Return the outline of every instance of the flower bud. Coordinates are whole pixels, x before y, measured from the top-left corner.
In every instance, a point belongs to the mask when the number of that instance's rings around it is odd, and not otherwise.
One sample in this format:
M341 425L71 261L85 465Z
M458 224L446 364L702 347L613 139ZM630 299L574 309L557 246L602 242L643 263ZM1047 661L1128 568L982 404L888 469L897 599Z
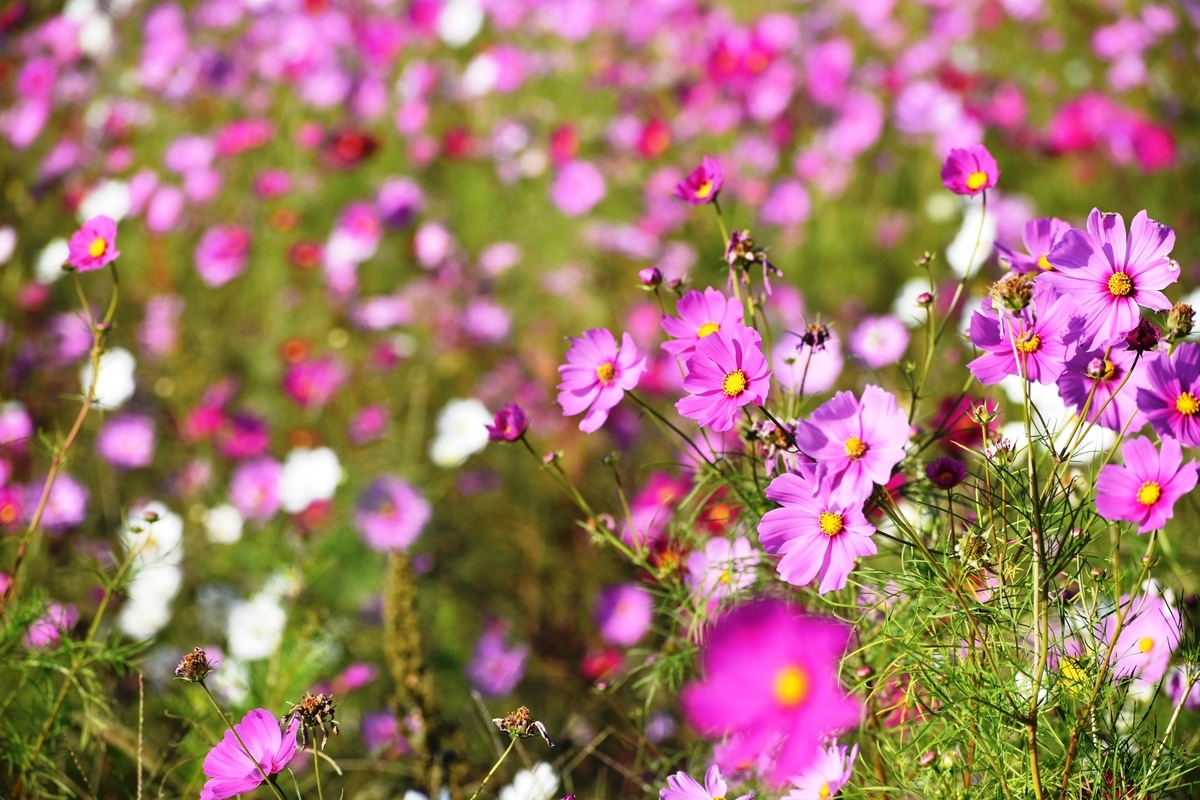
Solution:
M1183 302L1179 302L1174 305L1169 313L1167 326L1168 332L1168 340L1173 343L1178 341L1190 335L1193 330L1195 313L1193 307Z
M923 292L916 296L916 303L922 307L928 307L933 303L934 297L932 293L928 292Z
M663 274L657 267L649 267L639 271L638 276L642 287L646 289L654 289L663 283Z
M1126 341L1129 350L1143 352L1155 349L1158 345L1160 337L1160 331L1146 319L1141 319L1137 327L1127 334Z

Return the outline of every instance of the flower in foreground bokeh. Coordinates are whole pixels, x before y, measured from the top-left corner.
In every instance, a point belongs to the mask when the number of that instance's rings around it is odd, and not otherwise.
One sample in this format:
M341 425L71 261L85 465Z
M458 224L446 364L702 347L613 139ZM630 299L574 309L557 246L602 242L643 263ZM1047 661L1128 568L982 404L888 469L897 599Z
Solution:
M353 521L369 547L378 551L405 550L418 538L431 516L431 505L413 487L395 476L384 475L372 482L359 496L353 516Z
M625 583L606 587L598 593L594 613L595 622L604 641L620 646L633 647L649 630L654 616L654 598L646 589L634 583Z
M295 721L282 733L278 720L265 709L254 709L230 730L226 731L221 742L212 748L203 762L203 772L209 779L201 791L200 800L220 800L251 792L263 782L263 773L269 776L282 771L294 755L296 748L296 729L299 723Z
M692 352L698 341L712 334L731 329L743 320L742 304L735 298L727 298L717 289L708 286L703 293L693 290L686 293L677 304L676 311L678 317L662 316L662 328L672 339L660 345L664 351L682 357Z
M69 254L66 262L81 272L99 270L120 256L115 244L117 231L116 223L108 216L100 215L88 220L68 241Z
M700 205L715 201L723 185L723 171L720 161L704 155L700 165L689 174L684 180L677 184L674 190L674 195L686 201L690 205Z
M731 330L714 333L699 340L686 364L687 374L682 388L689 393L675 404L679 413L720 433L732 428L739 409L749 403L760 405L765 402L770 386L771 370L761 350L761 338L756 330L737 323Z
M1139 534L1161 529L1172 516L1175 503L1197 485L1198 469L1195 460L1183 465L1182 448L1178 441L1169 437L1163 437L1160 455L1149 438L1139 437L1125 441L1122 450L1125 466L1107 464L1102 469L1096 482L1096 506L1100 515L1110 520L1123 520L1139 523Z
M700 658L702 678L684 687L680 697L686 718L697 731L711 739L731 738L720 754L720 766L732 772L757 761L764 751L777 746L775 765L765 777L777 786L812 766L821 756L822 739L858 725L862 715L862 703L843 692L838 680L839 665L850 639L851 629L843 623L806 614L791 604L771 599L740 607L718 621L711 631Z
M688 774L682 771L667 777L667 787L660 789L659 800L724 800L728 794L728 785L721 773L720 767L714 764L706 772L704 785L702 785ZM738 800L753 800L754 795L753 791L736 799Z
M1124 220L1119 213L1102 213L1095 207L1089 215L1085 232L1073 229L1065 233L1051 252L1049 260L1057 269L1038 279L1074 298L1085 321L1081 342L1091 342L1091 347L1103 347L1119 343L1139 322L1139 306L1158 311L1169 310L1172 304L1160 290L1179 280L1179 265L1168 257L1176 239L1171 228L1149 218L1145 209L1134 216L1127 235Z
M103 459L118 469L125 470L146 467L152 462L156 444L155 423L151 417L140 414L124 414L109 418L102 426L96 438L96 450Z
M514 442L520 439L525 433L528 427L528 418L521 406L515 403L507 403L496 411L491 425L486 426L489 440L494 441Z
M878 551L871 537L875 530L862 513L861 500L841 502L831 498L832 486L828 480L814 480L809 469L809 476L787 473L777 476L766 489L767 498L783 507L766 512L758 526L760 541L767 553L783 555L777 567L780 577L793 585L803 586L819 578L819 594L844 587L858 557L873 555Z
M626 392L635 388L646 368L646 358L640 355L629 333L624 333L619 349L612 333L602 328L586 330L581 338L571 338L572 345L566 354L567 364L557 367L561 378L557 400L567 417L588 411L579 424L579 430L590 433L601 427L607 419L609 411L618 404Z
M1143 412L1155 431L1161 436L1172 436L1191 448L1200 445L1200 345L1193 343L1183 343L1171 354L1157 353L1144 356L1147 360L1147 385L1137 390L1137 408Z
M716 537L708 541L703 550L694 551L687 559L688 581L702 601L715 602L751 586L755 579L755 569L761 558L747 537L740 536L731 541L723 537Z
M900 320L892 315L866 317L851 333L848 343L851 352L862 359L871 369L880 369L895 363L904 355L910 340L908 330Z
M816 763L801 773L790 778L793 788L784 796L785 800L827 800L837 794L850 780L858 752L858 744L851 749L846 746L834 743L823 749Z
M586 214L607 195L607 189L603 175L597 167L587 161L573 161L564 165L559 171L551 187L551 199L563 214L570 217L576 217Z
M941 176L944 187L959 195L974 195L994 187L998 180L1000 173L997 163L986 147L981 144L977 144L964 148L952 149L941 170Z

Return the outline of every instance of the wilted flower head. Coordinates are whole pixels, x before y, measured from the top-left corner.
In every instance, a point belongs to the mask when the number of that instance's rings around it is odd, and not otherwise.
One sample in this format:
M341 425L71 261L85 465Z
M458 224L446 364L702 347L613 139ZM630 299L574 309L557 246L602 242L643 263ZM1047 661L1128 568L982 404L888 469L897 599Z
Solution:
M336 707L332 697L325 693L314 694L306 692L300 703L292 705L281 721L283 727L288 727L294 721L299 721L299 743L302 748L309 747L309 738L314 735L312 729L319 729L322 735L320 747L324 750L330 731L335 735L339 733L339 726L334 718Z
M1191 305L1181 302L1176 302L1168 315L1167 336L1169 342L1177 342L1190 335L1194 328L1195 312Z
M175 669L175 674L179 679L192 682L202 681L213 669L206 652L201 647L196 647L193 652L186 654Z
M494 718L492 721L498 729L516 738L529 738L535 735L540 735L549 747L553 745L549 738L543 722L533 720L529 708L522 706L516 710L510 712L501 718Z

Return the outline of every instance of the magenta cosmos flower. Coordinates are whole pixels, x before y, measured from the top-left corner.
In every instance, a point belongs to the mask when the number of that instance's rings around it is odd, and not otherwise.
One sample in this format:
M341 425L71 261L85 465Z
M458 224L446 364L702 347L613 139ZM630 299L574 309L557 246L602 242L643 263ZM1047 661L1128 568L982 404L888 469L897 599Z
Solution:
M685 201L690 205L701 205L715 200L723 185L723 171L719 161L708 156L704 156L700 165L683 180L674 187L674 195Z
M114 220L104 215L99 215L88 220L69 240L67 264L82 272L91 271L100 269L121 256L115 245L117 230L117 226Z
M1137 397L1140 389L1149 387L1145 357L1141 359L1132 351L1114 347L1105 354L1105 349L1079 351L1067 363L1057 382L1060 398L1078 414L1087 406L1087 420L1114 431L1123 431L1128 423L1130 433L1134 433L1142 429L1147 421L1145 414L1137 408Z
M654 615L653 598L646 589L635 583L625 583L605 587L597 595L594 617L602 638L610 644L627 647L635 645L650 629Z
M907 328L900 320L892 315L866 317L853 331L848 342L850 351L861 359L872 369L880 369L899 361L907 349L910 338Z
M673 339L660 345L664 351L677 356L684 356L692 352L700 340L715 333L730 329L743 321L742 305L734 298L727 298L717 289L708 286L703 293L693 290L686 293L676 306L678 318L667 316L662 317L662 328Z
M196 269L204 283L213 288L220 287L240 275L246 268L251 237L249 231L239 226L217 226L206 231L198 243L194 251L194 261Z
M941 176L944 186L951 191L960 195L976 195L995 186L1001 173L995 160L983 144L976 144L968 147L952 149L941 170Z
M720 433L732 428L737 411L747 403L763 404L769 391L771 371L761 349L761 338L756 331L739 323L731 329L709 335L698 340L693 353L686 363L687 374L682 388L690 394L675 403L679 413Z
M1049 254L1054 246L1071 227L1069 223L1057 218L1039 218L1027 221L1022 230L1022 239L1027 253L1019 253L1000 244L996 244L995 248L1002 264L1007 263L1012 271L1023 273L1047 272L1055 269L1048 259Z
M718 765L713 764L707 771L703 785L686 773L681 771L667 778L667 786L660 790L660 800L725 800L728 794L728 786ZM738 797L737 800L752 800L754 792Z
M520 642L510 647L506 644L509 626L502 620L493 618L485 622L484 630L476 644L472 659L465 668L465 673L473 688L486 698L495 699L505 697L514 690L524 676L526 662L530 653L530 645Z
M203 764L203 772L209 779L201 791L200 800L220 800L251 792L263 782L263 774L272 775L283 770L295 754L298 720L294 720L285 733L281 732L278 720L265 709L251 710L232 730L226 731L222 740L207 755Z
M1096 483L1096 509L1105 519L1135 522L1139 524L1139 534L1162 528L1173 515L1174 503L1197 486L1198 470L1195 460L1183 465L1182 448L1178 441L1169 437L1163 437L1160 455L1149 438L1137 437L1125 442L1122 450L1125 466L1108 464L1102 468Z
M1088 218L1086 231L1072 229L1064 234L1047 258L1057 269L1039 278L1065 294L1069 294L1078 302L1086 323L1080 340L1097 348L1119 343L1139 322L1139 305L1157 311L1169 310L1171 303L1160 290L1177 281L1180 266L1169 258L1175 239L1174 230L1149 218L1144 209L1133 219L1127 236L1124 221L1120 214L1106 213L1093 209Z
M833 499L844 505L853 505L864 500L871 494L874 484L885 484L890 480L892 468L904 458L904 449L909 437L909 425L894 396L878 386L867 385L859 402L849 390L840 392L813 412L810 421L801 421L797 429L796 440L802 450L817 462L820 476L833 486Z
M528 427L528 418L522 407L515 403L507 403L494 413L493 425L485 426L488 432L489 440L494 441L514 442L520 439L525 433Z
M572 345L566 354L567 364L558 367L562 382L556 387L560 390L557 399L567 417L588 411L579 424L579 430L590 433L602 426L607 419L609 411L619 403L624 393L635 388L646 368L645 357L640 355L630 335L624 332L619 349L612 333L606 329L599 328L585 331L582 337L571 339Z
M844 693L838 681L839 665L850 639L852 629L840 622L804 614L799 608L778 600L766 600L738 608L714 624L700 658L702 678L686 686L681 693L682 708L691 726L710 739L730 738L721 751L721 767L737 772L756 762L765 751L774 750L775 764L767 778L777 786L810 767L820 756L823 739L858 725L863 710L860 702Z
M1180 643L1182 635L1182 617L1179 611L1171 605L1156 591L1144 593L1134 600L1125 595L1122 599L1125 621L1114 645L1112 657L1112 673L1115 678L1134 676L1150 683L1156 683L1166 674L1171 656ZM1111 642L1116 623L1115 612L1102 623L1101 641Z
M998 312L988 307L975 312L971 319L970 336L973 345L986 352L968 364L968 369L984 385L996 384L1011 374L1041 384L1053 384L1064 371L1068 349L1076 335L1076 329L1070 324L1079 309L1074 300L1067 296L1055 297L1052 289L1039 287L1034 290L1033 303L1017 313Z
M397 477L385 475L372 482L363 492L358 499L352 519L368 546L377 551L406 550L419 536L431 517L431 506L416 489Z
M1171 436L1188 446L1200 446L1200 358L1200 345L1193 343L1182 343L1173 354L1156 353L1147 355L1147 386L1137 389L1137 406L1146 416L1155 431L1162 436Z
M819 579L819 594L844 587L858 557L872 555L878 551L871 537L875 529L863 515L861 501L839 502L831 498L832 488L828 481L786 472L775 478L766 490L767 498L783 507L766 512L758 526L760 542L768 553L783 555L777 567L779 575L791 585L803 586Z

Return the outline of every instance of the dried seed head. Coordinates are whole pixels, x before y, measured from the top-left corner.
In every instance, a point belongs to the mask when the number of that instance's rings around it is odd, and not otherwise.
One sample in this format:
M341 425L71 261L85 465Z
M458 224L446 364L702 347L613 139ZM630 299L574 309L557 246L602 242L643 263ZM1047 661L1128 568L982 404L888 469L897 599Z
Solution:
M193 652L185 655L175 670L175 674L179 679L191 682L197 682L202 680L213 670L213 666L209 661L206 653L201 647L196 647Z
M1172 342L1176 342L1190 335L1194 328L1194 322L1195 312L1191 305L1178 301L1172 308L1168 316L1168 339Z
M543 722L532 720L531 713L527 707L522 706L516 710L508 713L502 718L496 718L492 720L498 729L516 738L528 738L539 734L548 746L553 746Z
M990 296L994 305L1013 311L1019 311L1027 307L1031 303L1034 281L1029 275L1022 273L1011 273L993 284L990 290Z
M317 695L306 693L300 703L292 705L282 721L284 728L297 719L300 723L299 735L301 747L308 747L311 738L316 741L311 729L319 729L322 735L320 747L324 749L331 729L334 735L339 734L339 727L334 718L336 706L331 695L322 693Z

